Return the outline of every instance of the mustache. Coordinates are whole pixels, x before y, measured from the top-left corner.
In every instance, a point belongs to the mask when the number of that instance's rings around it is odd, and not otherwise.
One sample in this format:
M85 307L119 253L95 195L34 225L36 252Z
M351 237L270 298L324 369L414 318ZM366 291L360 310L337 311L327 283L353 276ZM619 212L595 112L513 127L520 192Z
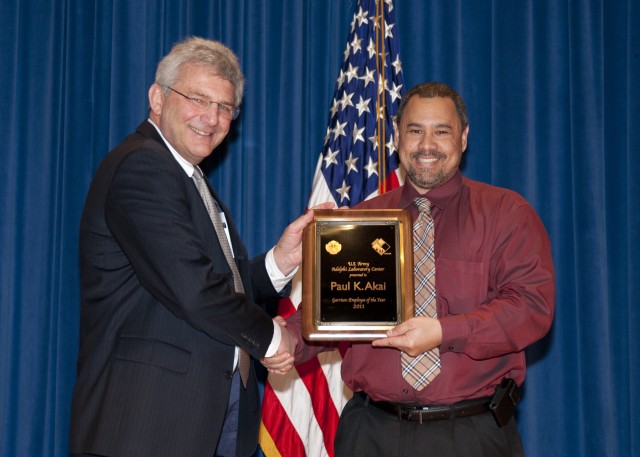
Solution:
M438 151L428 150L418 150L420 151L415 151L409 154L412 159L427 158L445 159L446 155Z

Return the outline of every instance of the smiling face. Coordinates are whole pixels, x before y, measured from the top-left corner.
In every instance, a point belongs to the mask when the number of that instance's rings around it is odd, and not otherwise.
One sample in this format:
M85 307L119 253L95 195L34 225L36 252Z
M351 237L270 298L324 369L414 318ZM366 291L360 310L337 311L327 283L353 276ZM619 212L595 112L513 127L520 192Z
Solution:
M400 160L406 171L408 180L421 194L446 182L455 174L459 167L462 156L467 147L468 125L463 129L452 99L443 97L423 98L419 96L413 96L407 103L402 116L400 125L394 125L395 135L395 144L398 151Z
M149 98L151 110L150 117L158 126L166 139L184 159L195 165L199 164L205 158L224 140L230 128L231 120L219 116L216 103L204 111L196 107L184 97L169 89L166 95L158 84L154 83L149 90ZM217 102L231 106L235 106L235 89L232 83L218 76L211 74L211 70L203 66L191 64L183 64L175 83L172 87L186 96Z

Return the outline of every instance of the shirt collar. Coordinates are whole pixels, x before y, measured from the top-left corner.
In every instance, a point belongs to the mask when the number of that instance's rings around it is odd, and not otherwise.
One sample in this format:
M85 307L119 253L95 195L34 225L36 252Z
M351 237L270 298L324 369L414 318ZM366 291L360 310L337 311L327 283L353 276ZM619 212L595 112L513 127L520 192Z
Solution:
M149 118L148 121L157 131L177 162L181 165L185 172L190 178L193 177L194 169L195 171L195 166L184 159L165 138L157 125Z
M459 192L462 187L463 180L461 172L458 169L455 174L444 184L430 190L425 194L422 195L409 183L407 178L403 187L402 194L399 203L399 207L404 208L409 208L413 203L414 199L421 196L425 196L430 200L432 204L440 209L444 209L449 201Z

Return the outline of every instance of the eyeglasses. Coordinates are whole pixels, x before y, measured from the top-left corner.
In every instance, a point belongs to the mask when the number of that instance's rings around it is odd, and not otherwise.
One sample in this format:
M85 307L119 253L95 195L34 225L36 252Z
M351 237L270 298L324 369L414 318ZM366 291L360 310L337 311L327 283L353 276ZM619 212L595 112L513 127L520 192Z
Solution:
M169 86L164 86L185 98L191 105L193 107L199 111L206 112L212 105L216 105L218 115L227 120L235 120L238 116L240 112L239 108L231 106L214 101L210 101L195 97L190 97L180 92Z

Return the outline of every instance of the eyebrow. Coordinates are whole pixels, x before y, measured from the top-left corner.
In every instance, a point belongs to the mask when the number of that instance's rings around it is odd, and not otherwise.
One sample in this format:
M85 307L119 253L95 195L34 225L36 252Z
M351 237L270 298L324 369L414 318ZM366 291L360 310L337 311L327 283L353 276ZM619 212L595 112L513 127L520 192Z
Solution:
M214 101L214 100L205 94L197 91L193 91L191 97L195 97L203 99L209 101ZM221 101L215 101L217 103L233 107L234 105L235 104L229 101L223 100Z
M425 123L415 122L409 122L406 127L409 128L423 128L427 125ZM453 125L446 123L439 122L432 126L435 128L443 128L454 129Z

